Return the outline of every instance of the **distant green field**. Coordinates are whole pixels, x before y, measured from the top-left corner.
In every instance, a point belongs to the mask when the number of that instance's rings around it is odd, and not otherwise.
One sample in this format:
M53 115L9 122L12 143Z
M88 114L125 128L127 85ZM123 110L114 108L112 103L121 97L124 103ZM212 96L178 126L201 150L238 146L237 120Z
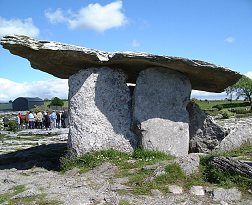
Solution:
M218 105L227 105L225 106L230 107L241 108L239 107L246 108L244 107L250 108L250 106L242 106L244 105L240 106L245 102L242 100L231 100L233 101L225 100L202 100L194 99L194 101L198 104L201 109L206 110L211 109L213 106Z
M50 105L51 101L49 100L45 100L44 103L45 107L46 106ZM63 99L64 103L63 107L68 107L68 100L64 100Z

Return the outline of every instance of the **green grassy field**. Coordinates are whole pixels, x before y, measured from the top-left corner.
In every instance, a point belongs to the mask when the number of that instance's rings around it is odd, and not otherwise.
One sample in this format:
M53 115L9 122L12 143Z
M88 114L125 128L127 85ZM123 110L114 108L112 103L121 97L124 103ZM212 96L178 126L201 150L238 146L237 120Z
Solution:
M245 102L242 100L234 100L230 101L226 99L224 100L203 100L193 99L193 101L197 103L202 110L207 110L212 108L217 105L225 105L229 108L233 107L234 108L250 108L250 106L247 106L241 105Z
M48 104L49 106L51 102L50 100L46 100L45 99L44 104L47 108ZM63 107L68 107L68 100L64 100L63 99L64 103Z

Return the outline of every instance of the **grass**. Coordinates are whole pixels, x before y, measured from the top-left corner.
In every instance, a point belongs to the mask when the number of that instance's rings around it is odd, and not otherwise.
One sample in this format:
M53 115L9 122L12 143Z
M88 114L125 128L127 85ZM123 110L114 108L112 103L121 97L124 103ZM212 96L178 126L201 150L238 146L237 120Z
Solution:
M244 106L240 107L239 105L240 105L245 101L241 100L232 100L232 102L226 99L224 100L203 100L193 99L193 101L197 103L202 110L206 110L210 109L215 106L218 105L226 105L224 104L234 105L230 107L243 108L244 108ZM249 108L251 107L247 106L245 106Z
M112 163L118 167L118 171L115 175L115 177L127 177L128 179L127 186L131 187L131 192L136 195L145 194L150 194L152 189L157 189L165 193L168 192L168 184L177 184L187 190L192 186L197 185L212 187L210 186L217 186L229 188L232 187L237 187L244 191L252 188L252 179L247 178L236 174L223 171L214 167L209 162L212 156L202 157L200 165L199 172L189 176L185 176L179 165L172 161L173 157L162 152L139 149L135 150L133 154L129 154L113 150L110 149L86 154L80 157L74 157L66 156L61 159L61 167L63 172L71 169L75 167L79 168L81 172L85 172L105 162L109 162ZM239 149L224 153L223 156L237 156L250 154L252 146L244 145ZM154 169L159 166L163 166L164 172L160 175L155 177ZM147 169L146 165L154 165L153 169Z
M5 134L0 134L0 141L3 141L5 138Z
M11 198L14 196L25 191L26 189L27 188L23 185L18 185L14 187L9 191L5 193L0 195L0 204L5 203L3 204L14 205L20 204L25 205L30 205L34 204L39 205L56 205L61 204L63 203L57 200L50 200L46 199L46 195L44 194L40 194L35 196L27 197L17 199Z
M50 106L51 100L44 100L44 104L47 108L48 106L49 104ZM63 100L64 103L63 107L68 107L68 100Z
M63 172L64 172L71 169L75 167L80 168L81 172L85 172L103 163L104 162L110 162L114 164L123 169L129 169L138 167L142 165L152 164L158 161L163 160L169 160L175 158L171 156L161 152L148 150L138 149L136 149L132 155L122 152L111 149L107 149L109 150L104 150L86 154L80 157L73 157L70 155L66 155L65 157L61 158L61 168ZM136 163L132 163L127 161L130 160L137 160Z
M252 179L240 175L235 173L232 173L227 170L222 170L211 165L210 161L213 156L209 156L202 159L201 160L201 166L202 176L203 180L211 184L212 184L226 188L237 187L246 192L247 190L252 188Z
M215 116L218 114L226 115L226 117L224 116L223 118L228 118L232 116L234 116L238 118L244 117L248 117L252 116L252 112L250 110L251 107L250 107L248 102L244 102L243 100L233 100L231 101L227 99L223 100L200 100L193 98L192 101L196 103L200 108L200 109L204 110L210 115Z
M247 160L251 160L252 162L252 145L248 143L246 143L242 145L238 148L234 149L233 150L222 153L221 154L222 156L229 157L241 157Z

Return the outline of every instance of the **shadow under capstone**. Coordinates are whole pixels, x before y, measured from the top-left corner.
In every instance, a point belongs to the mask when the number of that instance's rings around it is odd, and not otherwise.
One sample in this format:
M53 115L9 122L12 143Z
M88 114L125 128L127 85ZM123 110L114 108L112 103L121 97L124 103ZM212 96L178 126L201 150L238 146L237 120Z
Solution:
M25 170L30 169L33 167L40 167L49 170L59 171L60 169L60 158L66 154L67 152L67 144L65 143L58 143L56 144L51 144L38 146L6 154L0 155L0 170L7 169L15 168L19 170Z

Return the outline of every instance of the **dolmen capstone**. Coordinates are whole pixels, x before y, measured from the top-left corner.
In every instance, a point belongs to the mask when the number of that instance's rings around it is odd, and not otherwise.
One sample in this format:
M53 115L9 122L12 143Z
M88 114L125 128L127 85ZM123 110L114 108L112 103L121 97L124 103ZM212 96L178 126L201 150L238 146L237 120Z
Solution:
M131 152L137 147L141 146L147 149L163 151L176 156L188 155L189 146L189 115L186 109L189 102L192 89L213 92L221 92L227 87L237 82L241 76L240 74L225 68L199 60L190 60L185 58L153 55L144 53L126 52L107 52L49 41L40 41L25 36L13 35L4 37L1 41L2 46L7 49L13 54L20 56L29 60L32 67L64 79L69 79L69 115L70 121L68 145L73 152L80 155L93 151L112 148L120 151ZM127 83L135 84L134 91Z

